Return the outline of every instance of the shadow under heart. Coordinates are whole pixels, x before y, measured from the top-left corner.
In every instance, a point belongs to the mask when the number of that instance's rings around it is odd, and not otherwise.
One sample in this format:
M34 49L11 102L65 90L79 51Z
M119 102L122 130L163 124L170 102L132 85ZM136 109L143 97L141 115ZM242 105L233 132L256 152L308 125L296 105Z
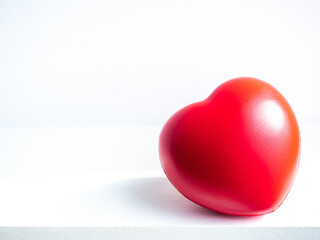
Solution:
M107 184L103 186L84 193L72 200L73 209L79 208L86 213L87 216L97 217L101 219L113 217L114 223L123 223L127 221L135 223L141 222L164 224L202 224L247 224L262 218L262 216L248 217L231 216L218 213L200 206L189 200L179 193L165 177L148 177L146 178L136 178L119 181Z

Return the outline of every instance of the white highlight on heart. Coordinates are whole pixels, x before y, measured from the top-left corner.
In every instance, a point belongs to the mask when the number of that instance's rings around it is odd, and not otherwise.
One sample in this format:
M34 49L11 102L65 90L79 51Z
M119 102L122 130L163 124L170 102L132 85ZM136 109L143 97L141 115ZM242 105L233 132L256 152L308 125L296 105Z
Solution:
M263 102L259 108L261 116L261 118L264 122L264 123L268 125L273 129L277 130L282 128L284 124L284 114L280 107L276 102L268 100L268 101Z

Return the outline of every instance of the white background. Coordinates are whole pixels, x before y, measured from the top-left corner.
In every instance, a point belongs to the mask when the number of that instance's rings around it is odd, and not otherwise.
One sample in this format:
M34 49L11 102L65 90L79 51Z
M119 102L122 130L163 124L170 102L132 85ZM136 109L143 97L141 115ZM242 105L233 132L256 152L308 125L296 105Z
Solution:
M4 1L0 1L0 126L15 125L89 125L114 123L163 124L172 113L190 103L204 99L221 83L234 77L245 76L257 77L274 85L289 101L299 120L310 119L320 119L320 0L270 1L177 1L134 0L106 1L99 0L87 1Z
M65 226L207 226L207 228L196 228L193 233L202 239L225 236L221 232L248 239L248 232L241 233L245 226L266 226L286 228L282 235L278 233L277 238L305 239L319 239L320 194L313 188L319 183L320 133L320 0L264 1L250 0L198 0L190 1L168 0L92 0L81 1L69 0L0 0L0 226L14 226L8 229L0 227L0 239L42 238L47 239L67 238L73 235L60 229L53 231L36 227ZM190 103L204 99L222 82L239 76L252 76L272 83L288 100L300 122L302 145L300 167L294 184L284 204L274 213L255 218L233 218L211 212L192 203L177 192L164 176L158 156L158 136L164 122L178 109ZM76 239L99 239L104 233L93 228L87 233L71 228ZM188 239L190 231L179 227L166 230L177 239L182 232ZM131 228L118 228L124 236L138 236ZM270 238L265 231L257 228L254 236ZM161 232L139 229L144 235L152 233L160 238ZM217 230L217 225L235 226L227 229ZM309 226L317 226L312 234L307 231ZM115 239L122 239L116 232ZM302 227L300 231L291 227Z

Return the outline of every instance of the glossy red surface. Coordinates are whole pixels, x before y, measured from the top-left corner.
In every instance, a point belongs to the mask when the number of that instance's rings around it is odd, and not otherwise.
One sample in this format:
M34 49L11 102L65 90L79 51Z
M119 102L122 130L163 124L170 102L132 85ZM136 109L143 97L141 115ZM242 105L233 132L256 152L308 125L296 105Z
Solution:
M300 133L296 118L290 106L284 97L273 87L267 83L253 78L243 77L228 81L219 86L208 98L203 101L192 104L180 110L171 117L164 126L160 135L159 150L160 158L163 169L171 183L187 198L207 208L223 213L233 215L259 215L271 212L278 208L287 196L295 177L299 162L300 154Z

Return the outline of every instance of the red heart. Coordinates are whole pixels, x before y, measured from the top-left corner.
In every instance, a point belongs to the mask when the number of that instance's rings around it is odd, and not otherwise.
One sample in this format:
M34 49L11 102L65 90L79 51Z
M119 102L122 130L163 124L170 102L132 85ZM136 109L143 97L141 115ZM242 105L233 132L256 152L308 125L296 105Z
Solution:
M169 180L185 197L198 204L218 212L233 215L259 215L269 213L277 209L285 199L293 183L299 163L300 153L300 132L295 115L285 98L273 87L267 83L253 78L243 77L228 81L219 86L208 98L203 101L192 104L180 110L171 117L164 126L160 135L159 152L162 166Z

